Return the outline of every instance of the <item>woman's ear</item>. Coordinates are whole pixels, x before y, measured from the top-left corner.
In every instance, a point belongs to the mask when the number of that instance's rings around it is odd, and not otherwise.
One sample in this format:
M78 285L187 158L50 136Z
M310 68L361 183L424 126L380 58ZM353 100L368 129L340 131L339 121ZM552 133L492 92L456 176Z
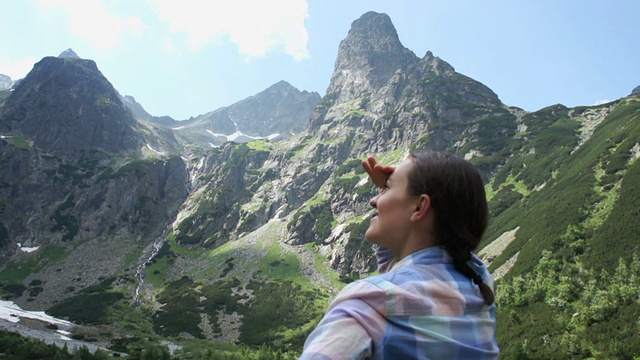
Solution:
M411 217L412 220L420 221L421 220L427 218L427 216L430 216L432 207L431 206L431 200L429 195L423 194L418 197L416 204L416 207Z

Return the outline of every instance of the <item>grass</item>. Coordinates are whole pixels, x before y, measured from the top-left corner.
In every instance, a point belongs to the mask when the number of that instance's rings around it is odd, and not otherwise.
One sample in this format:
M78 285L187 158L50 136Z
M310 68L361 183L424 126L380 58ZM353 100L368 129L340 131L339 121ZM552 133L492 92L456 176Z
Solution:
M12 135L6 139L11 143L11 144L17 148L24 150L27 150L31 148L30 144L29 143L23 136L17 135Z
M263 139L262 139L251 141L245 144L251 149L257 151L265 151L269 152L273 151L274 147L274 145L271 141Z
M50 266L60 262L65 259L68 254L61 248L53 245L48 245L39 249L32 253L28 254L26 260L16 260L8 262L0 272L0 278L9 283L21 283L30 274L39 272L47 266Z

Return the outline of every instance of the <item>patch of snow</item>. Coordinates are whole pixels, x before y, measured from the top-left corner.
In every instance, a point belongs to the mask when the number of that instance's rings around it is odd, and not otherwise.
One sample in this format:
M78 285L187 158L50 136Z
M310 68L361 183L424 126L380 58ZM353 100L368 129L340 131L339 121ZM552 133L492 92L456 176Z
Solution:
M27 318L35 320L38 320L58 325L70 326L73 324L67 321L55 318L46 314L42 311L27 311L22 309L16 304L10 301L0 300L0 318L9 322L16 323L20 321L20 318Z
M243 132L237 131L232 134L227 136L227 138L229 141L233 141L242 136L244 136Z
M244 137L250 140L249 141L266 139L269 140L273 140L281 135L278 133L271 134L265 137L248 135L240 131L236 131L230 135L220 133L216 133L210 130L206 130L206 132L215 137L222 138L226 141L235 141L239 138Z
M162 152L156 150L151 147L150 144L147 143L146 146L147 148L153 152L154 152L162 156L165 156L166 154Z
M30 253L35 251L39 249L39 247L20 247L20 251L21 250L25 252Z
M215 137L220 137L227 138L227 135L219 133L215 133L212 131L207 129L206 132Z
M187 126L182 126L178 127L172 128L172 130L181 130L185 128Z

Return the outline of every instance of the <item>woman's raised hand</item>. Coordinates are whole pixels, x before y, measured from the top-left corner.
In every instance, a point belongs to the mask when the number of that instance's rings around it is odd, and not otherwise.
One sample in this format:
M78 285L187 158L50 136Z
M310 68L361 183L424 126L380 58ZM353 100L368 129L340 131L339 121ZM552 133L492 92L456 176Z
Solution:
M395 169L395 166L388 166L382 165L377 163L376 157L370 157L366 160L362 161L362 165L365 170L368 174L370 178L377 187L383 188L386 186L386 182L388 178Z

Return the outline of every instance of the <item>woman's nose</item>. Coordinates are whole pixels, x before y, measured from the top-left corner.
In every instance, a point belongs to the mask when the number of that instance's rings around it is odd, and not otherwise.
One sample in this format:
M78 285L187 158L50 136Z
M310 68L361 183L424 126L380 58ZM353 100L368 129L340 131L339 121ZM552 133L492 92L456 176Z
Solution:
M372 206L374 208L378 207L377 206L377 202L379 195L378 195L374 197L370 200L370 206Z

